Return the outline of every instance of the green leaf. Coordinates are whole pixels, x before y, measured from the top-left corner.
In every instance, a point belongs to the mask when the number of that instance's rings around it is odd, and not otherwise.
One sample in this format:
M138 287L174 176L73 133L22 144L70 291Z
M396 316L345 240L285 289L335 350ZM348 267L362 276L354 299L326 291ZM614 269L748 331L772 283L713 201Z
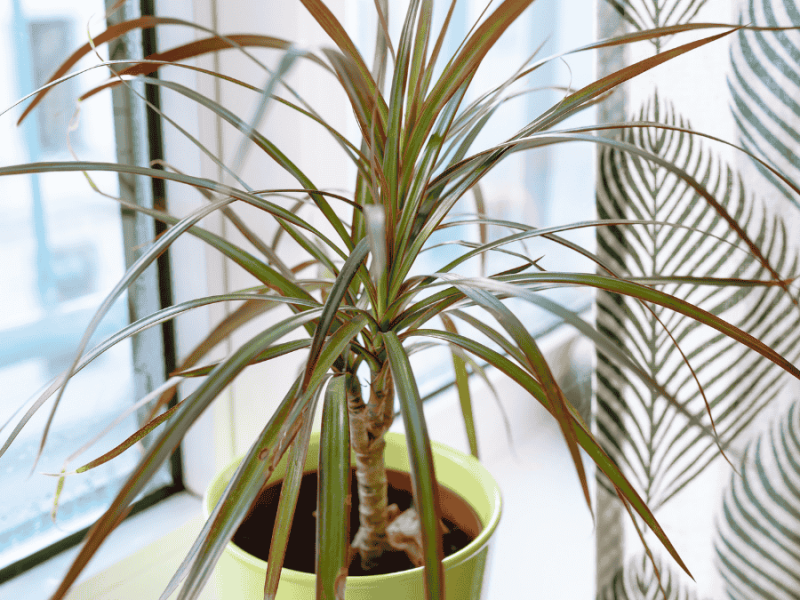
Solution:
M404 161L407 165L414 161L426 137L445 104L455 95L463 83L472 77L490 49L505 31L534 0L505 0L495 11L484 20L465 43L459 54L455 56L442 74L426 99L414 128L414 132L410 139L407 150L404 154Z
M328 386L323 411L320 445L316 546L316 597L321 600L344 600L349 551L349 517L351 476L350 459L350 436L344 375L334 377Z
M390 363L392 375L399 400L406 432L414 498L414 505L419 516L422 534L422 549L424 564L425 596L427 600L438 600L444 598L444 574L442 564L444 558L440 525L440 506L434 470L432 451L417 386L408 357L399 340L394 332L383 332L382 337Z
M424 99L423 80L427 70L425 64L432 24L433 0L423 0L414 38L414 51L410 62L408 92L406 100L406 108L405 123L413 123L416 118L417 107Z
M469 381L464 359L453 350L451 352L455 377L455 382L458 393L461 410L465 426L471 454L476 458L479 458L472 403ZM439 316L448 332L456 334L459 333L453 322L446 314L442 313Z
M741 146L713 135L686 127L650 121L627 121L625 122L610 122L599 125L565 129L553 131L559 133L578 133L596 131L607 131L633 129L646 127L687 133L693 136L709 139L732 148L747 156L755 162L758 169L763 171L766 177L778 180L777 185L784 186L800 196L800 188L792 180L752 151L748 149L746 143Z
M129 512L131 503L173 452L191 426L207 407L258 353L277 339L318 315L322 311L313 310L291 317L259 334L247 342L227 360L216 368L211 377L207 378L184 402L183 407L168 424L166 428L148 449L102 517L92 527L83 546L53 596L52 600L62 600L83 569L105 539ZM270 422L271 433L286 432L292 424L288 419L288 409L294 405L288 402L284 413L279 410Z
M296 382L268 423L251 446L216 505L197 540L184 561L186 569L180 567L167 588L172 590L180 582L179 577L188 569L185 582L178 596L178 600L195 600L210 576L216 563L236 530L249 512L253 502L266 483L305 420L314 418L308 411L313 393L300 394ZM166 589L161 598L168 597Z
M160 415L152 419L134 433L129 436L126 440L101 456L83 465L75 470L76 474L85 472L95 468L115 458L152 432L154 429L167 420L183 405L186 399L184 399L176 404Z
M264 600L275 600L286 550L290 535L301 483L303 478L310 437L313 429L313 418L306 419L292 444L289 457L285 476L281 484L281 491L275 521L270 542L264 591ZM308 414L312 415L316 414L316 407L324 385L324 381L314 395Z
M187 229L207 215L224 205L230 203L233 199L224 199L201 208L184 219L167 232L127 270L124 276L114 287L97 310L82 336L73 360L67 372L63 383L59 389L45 425L34 464L34 469L44 449L52 422L67 384L74 373L84 350L100 322L116 300L131 283L154 261L166 250L171 243Z
M717 316L695 306L687 301L654 289L627 281L600 275L577 273L560 273L548 272L519 275L514 276L517 280L526 279L535 283L545 282L569 286L575 285L593 287L629 296L660 305L696 320L715 329L766 357L794 377L800 380L800 370L784 357L746 332Z
M305 173L276 146L242 119L224 106L201 94L176 82L146 78L142 78L149 83L170 89L179 93L207 108L235 127L291 175L307 190L313 200L342 239L349 246L351 241L341 221L332 208ZM302 220L303 226L331 249L338 251L337 246L318 230L312 228ZM327 257L317 251L313 244L307 241L298 240L305 249L325 264L329 263ZM299 234L280 221L296 239ZM223 170L231 172L226 166L222 165ZM213 162L219 163L218 159L212 157ZM201 144L197 143L200 148L206 150ZM293 214L287 210L283 214ZM297 224L296 218L290 222ZM248 189L249 194L253 195L252 190ZM270 98L269 93L265 98Z
M201 342L197 344L176 369L174 373L180 373L192 368L217 345L239 328L266 311L281 305L277 303L261 302L255 299L248 299L224 318Z
M351 282L369 251L368 241L364 238L356 245L342 267L331 289L327 300L324 306L320 321L315 331L303 381L303 388L306 388L315 369L318 358L331 324L338 311L342 300Z
M277 291L287 297L300 297L308 301L314 300L308 291L257 258L221 237L195 225L190 228L188 232L223 254L270 289ZM121 205L134 211L146 214L162 222L169 224L177 224L180 219L165 212L126 202L120 202ZM305 286L312 290L319 287L319 282Z
M385 111L387 107L376 108L375 96L369 93L370 86L364 83L358 71L358 65L343 54L333 49L326 48L322 50L335 70L341 86L348 98L359 126L364 144L362 148L362 153L368 151L373 155L372 170L369 174L373 176L378 174L378 167L386 142L385 120L381 118L381 108Z
M75 366L73 374L76 374L105 352L118 343L148 328L170 319L186 311L220 301L239 300L245 299L261 306L275 306L282 302L294 304L297 299L289 299L251 294L228 294L189 301L163 309L145 317L131 324L104 340L85 354ZM61 386L66 371L44 390L29 408L17 424L0 449L0 458L4 454L28 422L39 409ZM299 305L318 306L317 302L308 302L300 300Z
M302 349L309 348L311 344L311 339L301 339L275 345L263 351L251 361L251 365L267 361ZM175 371L171 375L185 378L207 376L220 363L212 362L205 366L183 371Z
M490 155L502 147L514 148L515 151L557 143L568 140L589 142L610 148L616 148L630 155L642 157L676 175L700 195L728 224L746 244L749 250L753 254L776 281L781 282L781 286L795 305L800 306L800 302L794 297L782 278L743 228L708 191L686 171L654 154L634 145L617 140L596 136L578 134L546 133L544 134L533 134L522 139L506 143L478 155L471 157L439 176L439 179L450 179L457 173L465 171L473 172L467 165L474 161L487 161L486 155ZM450 194L457 197L477 181L486 171L473 174L469 174L453 188ZM438 209L426 227L432 231L435 223L439 223L446 215L448 208L444 206Z
M615 360L617 364L628 369L658 396L667 400L673 408L685 416L688 423L711 439L716 439L714 432L702 422L701 415L689 412L684 405L659 382L656 373L651 373L632 356L619 347L613 336L605 331L599 331L584 321L576 314L544 296L516 286L486 281L485 287L500 292L505 291L509 296L521 298L546 310L574 327L595 344L596 348ZM461 311L453 310L453 314L466 321L496 343L521 364L525 364L524 357L501 336L489 326Z
M293 434L288 433L290 425L296 432L300 427L299 419L312 418L308 413L309 400L327 376L328 371L354 337L367 323L366 316L360 315L343 326L332 335L321 352L305 392L301 392L301 379L283 402L288 403L285 411L277 411L270 422L276 421L287 425L281 431L280 444L291 443ZM238 523L232 529L227 525L231 514L238 514L243 497L237 496L235 505L224 507L224 514L214 512L171 584L173 591L192 563L189 580L182 590L179 600L195 600ZM273 470L286 448L272 446L267 442L276 438L267 429L272 425L268 425L247 456L251 458L256 448L258 461L271 461L259 466L263 470L267 466ZM224 494L243 485L235 476ZM249 483L247 488L251 493L250 502L261 488ZM223 495L215 510L219 509L227 497ZM248 481L252 481L253 474L251 467L249 472ZM296 320L307 313L291 317ZM224 531L219 531L219 527L225 527ZM218 520L215 514L221 515ZM191 594L184 597L184 593Z
M402 208L398 228L398 241L397 255L404 260L399 268L394 268L392 292L394 294L402 283L422 245L418 243L414 250L407 251L413 228L418 220L422 219L423 204L433 203L436 198L430 198L428 187L429 180L436 167L436 162L467 88L467 81L447 103L439 116L433 133L425 146L425 152L417 168L407 170L405 177L401 184L403 190L408 189Z
M421 0L411 0L407 9L405 22L402 29L389 98L388 109L387 141L383 158L383 168L388 188L388 192L391 202L387 207L386 216L389 227L388 231L393 233L393 216L398 211L401 202L399 184L402 130L403 124L405 94L412 47L413 27Z
M359 84L365 88L369 97L378 99L377 105L380 119L385 122L387 114L387 107L368 69L356 47L340 23L324 3L320 0L300 0L315 20L337 45L345 57L355 65Z
M687 574L691 575L664 531L646 504L624 476L617 465L611 460L592 435L588 426L574 407L567 402L567 407L572 428L579 444L636 512L641 516L670 554ZM505 374L531 394L548 412L553 413L551 404L541 385L527 372L502 355L472 340L446 332L434 330L419 330L408 334L407 337L418 336L437 338L459 346L481 358Z
M492 295L484 290L475 288L468 284L454 283L455 287L492 315L514 340L524 355L526 364L536 376L543 388L553 408L552 413L558 423L566 442L578 475L587 505L591 508L591 497L586 476L575 435L569 423L569 403L555 379L546 360L542 354L533 338L518 318L502 303Z
M722 38L740 29L740 26L733 26L730 30L679 46L625 67L594 82L569 95L552 108L544 113L522 131L517 137L524 137L536 131L542 131L562 121L568 116L576 111L582 104L599 96L617 87L621 84L659 65L667 62L679 56Z
M317 360L317 366L311 376L308 383L309 387L316 387L320 382L322 376L336 361L345 351L349 344L353 343L353 339L361 332L370 321L366 315L360 314L337 329L335 333L329 337Z
M151 178L178 182L202 189L210 190L237 200L243 201L269 213L276 217L294 224L310 232L321 239L326 239L323 234L290 211L250 193L222 184L213 180L175 173L163 170L124 164L83 161L73 161L71 162L45 162L14 165L0 168L0 176L61 172L81 172L85 171L112 172L143 176ZM181 222L189 220L193 218L194 213L185 218ZM197 212L205 211L208 207L201 207ZM233 200L228 199L225 204Z

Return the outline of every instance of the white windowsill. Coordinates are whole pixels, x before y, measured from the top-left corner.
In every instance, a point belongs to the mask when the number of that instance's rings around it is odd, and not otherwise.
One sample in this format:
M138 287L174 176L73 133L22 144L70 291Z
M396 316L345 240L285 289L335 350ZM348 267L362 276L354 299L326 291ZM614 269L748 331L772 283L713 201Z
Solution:
M201 499L186 492L175 495L128 519L112 533L89 564L68 596L68 600L123 600L143 598L157 598L189 548L202 524ZM50 597L80 549L77 545L0 586L0 598L23 598L27 600L44 600ZM208 595L203 600L211 600L213 596Z

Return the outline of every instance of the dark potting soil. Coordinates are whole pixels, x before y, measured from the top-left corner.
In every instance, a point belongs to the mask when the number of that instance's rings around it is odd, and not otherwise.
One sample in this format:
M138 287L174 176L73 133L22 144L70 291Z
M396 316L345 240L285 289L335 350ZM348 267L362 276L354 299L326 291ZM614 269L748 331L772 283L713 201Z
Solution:
M314 574L315 566L316 509L317 497L317 472L309 472L303 476L283 567ZM242 549L263 560L267 561L272 531L275 523L281 486L280 482L265 488L251 511L233 537L234 543ZM480 521L470 506L459 496L446 488L439 486L443 520L449 531L443 535L444 555L448 556L463 548L476 538L481 529ZM375 567L367 571L362 570L360 557L356 554L347 573L352 576L387 574L415 568L403 551L385 552ZM388 469L388 504L397 504L401 512L411 507L412 500L410 475ZM350 540L355 537L359 521L357 486L354 469L351 484L352 503L350 513Z

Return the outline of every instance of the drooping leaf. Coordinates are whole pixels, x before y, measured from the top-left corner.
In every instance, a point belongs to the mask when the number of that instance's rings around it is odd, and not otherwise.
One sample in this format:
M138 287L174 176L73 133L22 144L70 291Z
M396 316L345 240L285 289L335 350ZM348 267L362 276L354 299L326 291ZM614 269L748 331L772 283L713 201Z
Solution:
M466 430L470 451L475 458L479 458L478 451L477 437L475 427L472 403L472 398L465 361L455 350L451 351L454 370L455 382L464 423ZM459 333L452 320L444 313L439 316L448 332L455 334Z
M52 600L62 600L83 569L105 539L129 512L132 502L178 445L187 431L207 407L223 390L249 363L252 358L277 339L294 330L315 316L320 311L308 311L299 315L295 315L260 333L246 343L214 371L214 377L209 377L184 402L184 406L167 425L164 431L150 446L109 507L89 532L83 546L54 594ZM289 412L277 411L269 426L275 436L280 431L288 431L292 423L288 420ZM287 404L286 409L292 408L295 404Z
M277 344L262 352L251 361L251 365L266 361L303 349L309 348L311 344L311 339L301 339ZM207 365L183 371L176 371L171 375L182 377L201 377L209 374L220 362L212 362Z
M275 524L291 524L293 521L306 461L310 436L313 428L313 419L306 419L292 445L287 465L286 474L281 484L281 492L275 520ZM264 591L264 600L274 600L276 595L291 530L288 526L274 526L270 543ZM324 382L315 395L309 414L315 414L317 404L323 388Z
M185 567L176 574L170 585L177 586L184 574L187 580L179 596L179 600L195 600L205 584L222 552L246 514L249 507L306 419L311 419L310 406L317 389L329 375L329 371L347 346L367 323L366 316L360 315L337 330L328 340L319 354L311 375L304 385L305 375L300 378L262 432L237 470L193 547L184 562ZM303 314L289 318L295 320Z
M460 283L455 280L454 285L464 294L498 321L522 352L526 369L536 376L547 396L552 408L551 413L556 419L566 442L582 488L586 502L591 511L591 498L582 458L579 452L577 439L569 421L569 404L536 342L522 323L511 310L490 293L481 289L477 289L468 283Z
M571 426L576 436L577 441L599 468L613 484L615 489L630 505L633 511L639 514L682 569L691 577L691 574L655 517L613 460L606 454L590 432L588 426L575 408L567 403ZM504 356L477 342L446 332L434 330L420 330L407 335L438 338L459 346L481 358L491 365L507 375L521 386L547 410L552 413L551 405L541 385L527 372Z
M303 381L304 388L309 384L329 329L336 315L340 305L349 285L369 252L368 241L364 239L356 245L351 254L346 261L334 283L324 307L319 324L316 328L309 354L308 362Z

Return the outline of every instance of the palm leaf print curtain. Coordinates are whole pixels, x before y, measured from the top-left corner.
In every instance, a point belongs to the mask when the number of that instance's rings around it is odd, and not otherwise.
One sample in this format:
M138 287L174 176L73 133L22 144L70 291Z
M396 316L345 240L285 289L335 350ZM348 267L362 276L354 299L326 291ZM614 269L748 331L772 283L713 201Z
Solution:
M693 582L639 524L632 522L604 478L597 481L597 598L605 600L668 599L800 599L800 391L772 365L721 336L669 311L603 292L596 302L596 326L615 340L652 379L644 382L598 350L595 383L595 432L653 510L695 577ZM800 30L739 30L709 45L709 49L655 70L617 93L598 113L601 123L629 121L663 124L612 130L614 136L672 162L704 186L734 216L780 276L790 279L800 273L800 197L752 156L689 131L705 132L732 142L777 169L794 182L800 182ZM601 228L597 233L598 253L606 266L693 302L743 328L795 362L800 360L800 309L798 285L734 287L704 285L691 278L678 283L658 282L661 276L708 277L768 280L770 276L721 217L682 179L655 164L613 149L598 150L596 206L599 218L641 219L649 224ZM800 0L598 0L598 32L601 37L691 23L740 23L766 27L800 26ZM599 56L599 76L684 43L690 39L673 34ZM638 535L641 531L653 556L649 556Z

